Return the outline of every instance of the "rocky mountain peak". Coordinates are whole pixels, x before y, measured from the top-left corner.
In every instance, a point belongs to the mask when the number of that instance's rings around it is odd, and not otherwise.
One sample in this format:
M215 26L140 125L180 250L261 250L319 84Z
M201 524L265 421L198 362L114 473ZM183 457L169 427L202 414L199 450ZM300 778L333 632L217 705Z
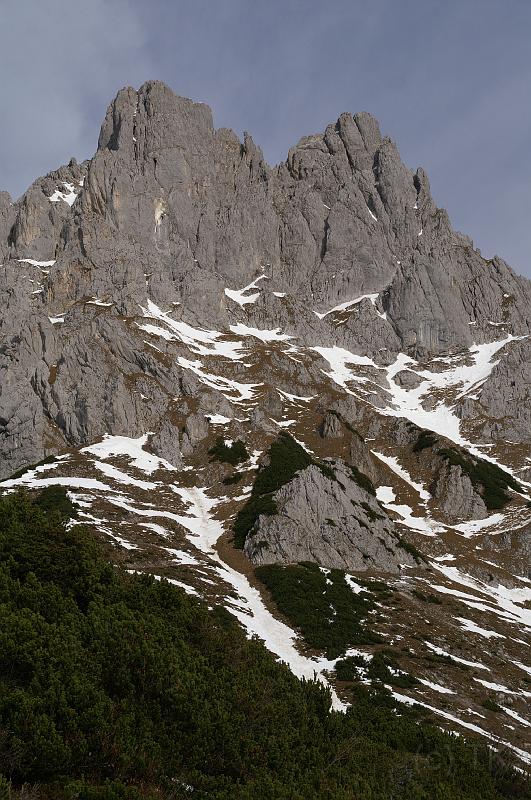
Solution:
M425 171L409 169L370 113L343 114L322 133L302 137L279 166L270 167L252 136L214 127L209 107L178 96L159 81L121 90L106 111L95 156L82 164L72 161L36 181L17 203L0 193L0 281L4 311L0 319L0 475L5 492L21 485L36 489L56 483L70 487L89 526L114 543L130 569L168 575L202 597L206 590L233 609L234 593L242 599L242 623L296 661L300 674L313 675L316 661L296 656L291 636L258 598L255 569L309 561L323 568L390 580L419 630L406 632L411 652L431 630L445 631L433 646L446 653L448 631L462 643L463 618L471 631L489 630L520 664L529 565L531 400L531 283L517 275L499 258L485 261L467 237L453 230L447 212L435 206ZM465 599L470 590L477 593L467 616L422 598L437 596ZM406 618L397 606L378 635L393 637ZM168 564L168 537L185 553L185 564ZM496 672L505 657L500 643L484 668ZM487 630L477 611L494 615Z

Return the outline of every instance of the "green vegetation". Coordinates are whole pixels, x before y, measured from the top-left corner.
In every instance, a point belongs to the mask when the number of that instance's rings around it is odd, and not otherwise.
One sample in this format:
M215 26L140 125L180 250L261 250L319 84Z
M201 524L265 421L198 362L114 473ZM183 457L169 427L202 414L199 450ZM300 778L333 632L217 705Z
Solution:
M272 494L290 481L300 471L313 464L319 468L326 477L335 481L335 475L331 467L315 459L286 432L282 432L277 439L271 445L269 451L269 463L261 467L258 472L251 491L251 497L237 515L233 528L235 534L234 541L234 547L243 548L247 536L260 514L272 515L278 513Z
M15 480L21 477L28 472L40 466L53 463L56 461L56 457L52 455L45 458L38 462L23 467L11 475L9 479Z
M423 602L425 602L440 605L443 603L438 596L432 593L426 594L416 589L412 589L412 593L415 597Z
M439 440L437 436L431 431L427 430L421 430L415 443L413 447L413 452L420 452L425 449L429 448L435 445Z
M433 664L439 664L444 665L458 669L467 672L471 670L469 666L456 661L449 656L433 653L429 652L422 657L427 661Z
M268 454L270 462L259 469L253 485L250 498L237 515L233 528L234 534L234 547L242 549L247 536L253 527L260 514L274 515L278 511L272 495L280 488L291 481L297 473L311 465L317 466L325 477L333 481L337 480L334 470L329 464L314 458L284 430L271 445ZM352 479L362 488L374 496L376 492L371 480L355 467L350 466ZM362 527L368 527L363 521L357 520ZM377 515L368 506L373 516L372 522Z
M358 671L361 667L368 678L377 684L388 684L398 688L411 688L419 685L418 679L411 675L400 670L399 664L394 652L388 649L382 649L374 654L368 662L361 656L350 656L338 661L335 666L335 670L338 680L354 682L358 680L360 676Z
M271 445L269 451L269 464L262 466L258 473L253 486L252 492L253 496L260 496L274 492L290 481L296 473L311 465L313 461L312 456L286 432L282 432L277 439Z
M397 546L402 549L406 552L413 557L417 564L419 564L423 561L426 561L426 559L414 545L408 542L401 537L397 535Z
M226 477L221 481L225 485L233 485L239 483L243 477L243 473L236 471L231 475Z
M216 444L207 452L212 456L211 461L218 461L224 463L228 463L234 466L247 460L249 455L244 443L240 440L235 441L230 445L226 444L223 437L218 437Z
M394 714L395 702L387 693L354 686L351 690L352 706L346 714L329 711L330 695L319 683L298 680L256 640L248 640L232 617L221 608L211 610L178 588L146 576L131 575L110 566L92 536L79 525L67 528L65 498L54 508L48 489L36 503L21 494L0 498L0 798L7 800L176 800L192 796L198 800L369 800L505 800L531 797L529 783L480 742L453 737L422 721L406 707Z
M365 579L358 576L356 578L356 582L365 587L371 592L380 595L379 600L383 597L392 595L392 590L389 585L382 581L375 579Z
M277 564L258 567L254 572L270 592L279 611L288 618L291 624L300 631L310 647L326 651L328 657L336 658L350 646L380 642L380 638L367 627L365 622L368 612L375 607L366 592L354 594L345 579L344 573L339 570L323 571L315 564L306 562L296 565L283 566Z
M360 676L358 670L362 669L366 671L367 667L367 663L362 656L349 656L345 658L337 661L334 668L337 680L342 681L357 681Z
M360 506L361 505L365 511L368 518L371 522L373 522L378 519L379 520L384 520L385 516L373 510L369 504L365 502L361 502Z
M501 509L509 502L510 498L506 491L507 487L518 491L522 491L520 484L509 474L495 464L481 459L472 459L453 447L440 449L438 453L450 464L459 466L464 474L468 475L475 489L481 492L486 507L490 510Z
M355 466L350 465L351 475L352 479L363 489L373 496L376 496L376 491L374 486L371 480Z
M482 703L482 707L492 712L497 713L503 711L499 704L492 700L491 698L487 697Z
M66 519L77 516L77 511L67 494L63 486L56 485L52 485L39 493L33 501L35 506L45 512L53 512Z
M242 550L247 535L260 515L264 515L271 516L276 514L278 510L272 494L268 494L263 496L251 497L239 512L233 525L234 537L234 546Z
M402 672L392 652L387 650L383 650L376 653L369 664L367 673L369 678L399 688L410 688L419 685L419 681L414 676Z

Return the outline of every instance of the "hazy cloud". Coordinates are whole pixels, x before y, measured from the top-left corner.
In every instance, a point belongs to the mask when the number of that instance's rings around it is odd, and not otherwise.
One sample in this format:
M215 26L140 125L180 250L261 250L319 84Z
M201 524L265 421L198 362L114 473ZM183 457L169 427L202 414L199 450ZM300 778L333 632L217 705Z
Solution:
M37 177L64 163L73 155L81 159L93 154L96 145L98 128L107 105L118 88L125 83L140 83L157 67L150 59L138 13L124 0L7 0L0 3L0 105L3 111L0 138L0 185L17 196Z
M211 104L216 124L250 131L270 162L280 161L301 135L319 131L345 111L368 110L380 119L382 130L396 140L406 164L423 166L429 174L436 202L447 208L456 227L472 236L487 257L499 252L519 271L531 275L531 159L528 152L531 135L531 47L531 4L526 0L322 0L87 0L0 0L1 134L0 184L17 196L37 176L67 161L72 154L81 159L92 154L107 104L121 85L139 85L150 77L164 80L177 92Z

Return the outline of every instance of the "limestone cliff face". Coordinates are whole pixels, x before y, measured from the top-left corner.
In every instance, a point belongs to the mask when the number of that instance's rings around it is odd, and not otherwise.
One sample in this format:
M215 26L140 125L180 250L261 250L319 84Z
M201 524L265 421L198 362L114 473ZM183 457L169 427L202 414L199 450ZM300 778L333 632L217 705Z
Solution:
M306 561L316 562L326 568L335 568L347 571L363 571L377 568L391 573L400 571L400 565L414 566L416 562L413 556L400 547L400 540L392 522L371 495L355 482L343 464L335 463L336 480L326 477L317 466L311 465L273 495L279 513L271 516L260 516L245 543L245 552L254 564L284 563L288 564Z
M303 138L289 153L286 162L271 169L248 134L242 143L229 129L214 130L210 108L177 96L164 84L150 81L139 89L122 89L107 111L95 156L81 166L74 162L35 182L17 204L0 194L0 281L3 309L0 325L0 473L4 475L51 452L90 441L106 433L134 435L159 428L179 397L197 397L200 385L194 373L159 348L148 347L136 324L151 302L189 323L224 332L242 321L258 329L278 329L303 346L341 347L379 363L391 363L399 352L424 359L501 337L502 333L524 338L530 334L531 283L515 275L501 259L485 262L465 236L452 231L446 212L435 206L424 171L407 169L391 139L382 137L377 122L368 114L344 114L323 133ZM522 339L475 397L461 407L462 417L479 423L484 437L530 441L529 339ZM292 361L293 382L310 386L325 366ZM224 290L239 290L250 285L264 290L254 303L236 304ZM325 312L355 300L357 313L332 318ZM217 405L227 402L218 392Z

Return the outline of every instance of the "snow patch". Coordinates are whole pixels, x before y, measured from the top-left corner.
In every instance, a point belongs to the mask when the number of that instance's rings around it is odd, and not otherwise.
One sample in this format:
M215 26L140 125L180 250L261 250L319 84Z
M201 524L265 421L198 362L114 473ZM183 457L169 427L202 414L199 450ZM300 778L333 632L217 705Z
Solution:
M430 681L426 679L419 678L419 682L424 685L442 694L455 694L454 691L444 686Z
M236 325L231 325L230 330L237 335L244 336L251 336L257 338L263 342L280 341L284 341L293 337L280 333L280 328L270 330L266 329L257 329L238 322Z
M210 424L217 425L226 425L233 421L229 418L220 414L208 414L205 415L208 420Z
M456 662L460 663L464 665L483 670L490 671L489 667L477 662L464 659L449 653L441 648L427 641L425 643L428 648L437 654L451 659Z
M488 630L481 627L472 621L464 618L456 617L457 621L460 622L462 626L466 631L477 634L483 637L488 639L493 638L500 638L504 639L506 637L494 631Z
M74 185L66 182L62 184L65 188L67 192L62 192L58 189L50 196L48 197L49 201L54 203L62 201L66 203L71 207L77 198L77 194L74 189Z
M322 313L315 311L312 312L321 320L330 314L344 311L358 304L365 299L370 299L373 306L376 306L376 302L379 296L379 293L374 293L370 294L365 294L349 301L344 302L335 306L326 312Z
M392 503L396 498L395 492L392 487L388 486L381 486L376 488L376 499L385 504Z
M417 491L422 500L426 501L431 499L430 493L424 488L422 484L414 482L408 472L404 468L399 465L397 457L387 456L377 452L374 450L370 451L380 460L384 463L396 474Z
M20 263L26 263L40 268L44 268L53 266L56 262L55 260L41 261L28 258L16 260Z
M139 480L132 477L111 465L101 461L95 460L93 463L95 467L107 477L117 482L146 490L151 490L156 488L157 484L155 483Z
M263 279L267 279L267 276L263 275L257 278L241 290L233 290L225 288L224 292L226 296L234 302L243 307L247 304L254 304L260 295L260 291L254 293L248 296L246 293L257 287L257 282Z
M394 691L391 686L387 686L395 699L408 705L418 705L429 710L438 715L469 730L476 732L494 742L510 749L525 763L531 764L531 755L525 751L505 741L474 724L463 720L456 716L431 705Z
M147 309L142 308L145 317L159 320L167 326L171 332L156 326L137 324L141 329L168 340L178 339L196 354L208 356L220 356L237 361L241 361L243 356L241 343L230 340L224 340L222 332L195 328L185 322L172 319L168 312L164 312L149 299Z
M256 389L264 384L245 384L203 371L201 361L192 361L178 356L178 362L180 366L195 373L204 384L221 392L229 400L234 403L239 403L252 400ZM232 397L230 393L238 393L238 398Z
M148 474L163 467L174 472L177 468L165 460L149 453L143 449L146 444L151 433L147 433L135 439L123 436L114 436L106 434L102 441L81 449L81 453L88 453L95 456L99 459L105 460L111 457L126 456L132 461L130 465Z

